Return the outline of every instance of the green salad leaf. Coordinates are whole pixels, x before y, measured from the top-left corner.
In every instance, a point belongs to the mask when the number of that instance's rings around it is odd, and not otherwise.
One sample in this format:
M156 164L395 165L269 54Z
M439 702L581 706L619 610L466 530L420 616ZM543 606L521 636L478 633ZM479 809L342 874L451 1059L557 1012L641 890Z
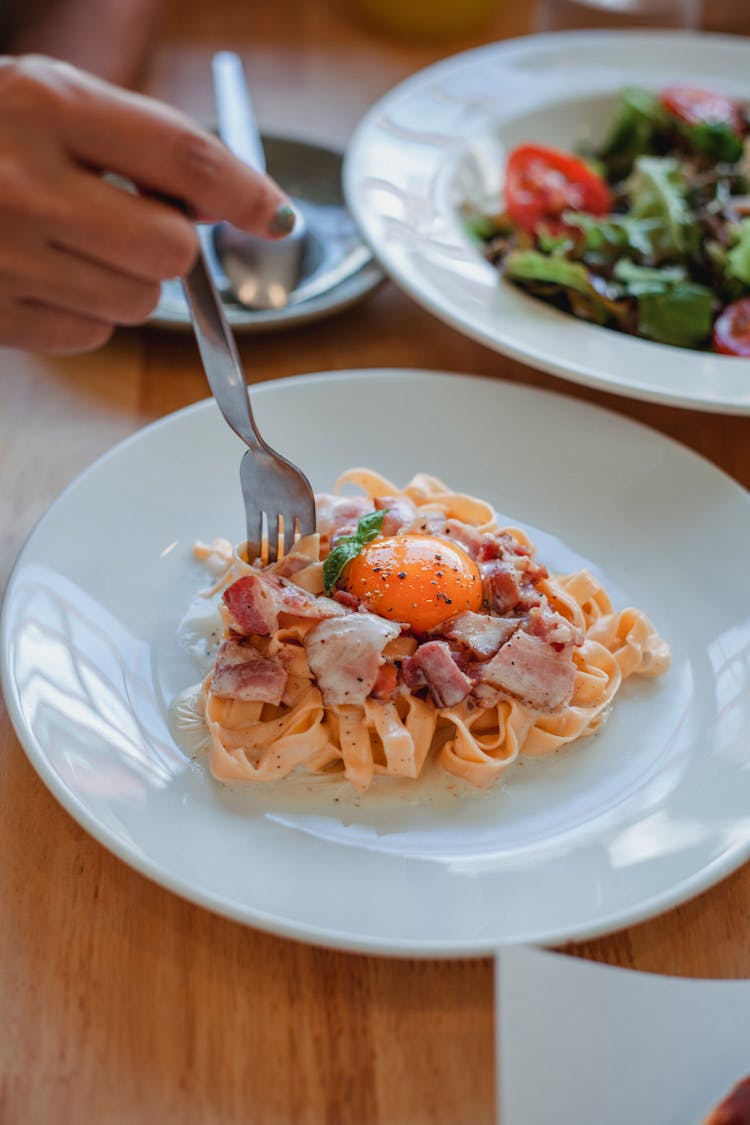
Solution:
M477 212L466 212L463 217L463 225L466 232L469 237L478 241L483 242L488 241L493 238L499 233L496 221L493 216L488 215Z
M543 253L555 256L560 256L565 255L573 249L573 241L570 235L563 234L559 235L552 233L542 226L537 232L536 239L539 248Z
M626 184L631 204L631 215L638 219L660 219L664 225L653 233L654 247L658 260L694 254L700 240L698 227L686 199L688 185L681 164L672 157L641 156L637 158L633 171Z
M596 155L605 167L610 181L616 181L628 175L638 157L652 152L655 138L665 124L666 116L657 95L639 87L630 86L623 90L610 133Z
M682 128L682 132L688 142L695 151L713 160L731 164L739 161L743 153L743 138L737 133L725 122L716 121L714 122L703 122L693 125L687 125Z
M621 258L614 267L614 277L624 284L628 295L639 296L648 293L664 293L674 288L675 283L687 280L686 270L681 266L658 268L641 266L626 258Z
M587 291L591 284L588 272L583 264L552 255L546 255L536 250L512 251L504 261L504 273L513 280L542 282Z
M576 294L584 300L575 300L576 314L601 324L606 324L619 317L619 310L616 302L606 296L597 289L587 268L583 263L566 259L556 255L546 255L535 250L512 251L503 262L503 271L506 277L530 288L562 289L569 295Z
M653 258L655 254L655 244L664 225L662 218L639 218L629 214L620 214L599 218L583 212L565 212L562 217L565 223L580 230L584 236L582 252L601 254L615 259L623 250L629 250L638 254L647 259Z
M482 210L476 202L466 202L460 209L461 220L465 232L471 239L481 242L486 242L498 236L509 236L514 233L515 227L512 221L506 213L502 211L491 212L487 210Z
M734 241L725 258L725 273L728 278L735 279L750 286L750 218L745 218L736 227L734 232Z
M657 342L690 348L700 347L707 342L711 332L713 317L713 294L706 287L686 281L676 281L658 290L643 291L638 297L638 333Z
M323 577L325 594L329 595L347 564L360 553L365 546L376 538L382 530L384 519L388 509L369 512L361 518L353 535L344 537L338 540L335 547L328 554L323 564Z

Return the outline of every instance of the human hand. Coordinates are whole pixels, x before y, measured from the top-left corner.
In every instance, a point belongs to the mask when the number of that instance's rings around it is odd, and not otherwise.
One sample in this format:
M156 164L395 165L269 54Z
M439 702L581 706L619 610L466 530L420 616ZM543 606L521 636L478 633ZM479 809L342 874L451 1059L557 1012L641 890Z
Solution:
M187 273L198 249L195 227L187 217L154 196L177 198L203 220L223 219L259 236L278 237L290 231L294 218L286 196L272 181L235 159L220 141L165 104L108 84L70 66L39 56L0 59L0 344L54 353L84 352L105 344L117 324L136 324L146 319L159 299L161 280ZM130 194L102 178L104 172L116 173L142 188L143 195Z

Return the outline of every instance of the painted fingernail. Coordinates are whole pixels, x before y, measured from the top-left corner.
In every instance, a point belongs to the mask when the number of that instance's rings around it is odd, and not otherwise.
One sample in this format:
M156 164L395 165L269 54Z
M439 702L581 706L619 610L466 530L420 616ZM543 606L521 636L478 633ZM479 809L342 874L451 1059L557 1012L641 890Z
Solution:
M269 233L273 235L288 235L292 230L295 224L296 218L293 208L287 204L281 204L277 209L268 226Z

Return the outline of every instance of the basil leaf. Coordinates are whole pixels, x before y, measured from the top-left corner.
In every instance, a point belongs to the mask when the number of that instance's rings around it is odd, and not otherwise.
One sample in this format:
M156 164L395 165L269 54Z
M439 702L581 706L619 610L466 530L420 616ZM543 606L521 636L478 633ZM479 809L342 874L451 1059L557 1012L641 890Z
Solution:
M384 519L388 509L384 509L368 513L359 519L356 531L353 535L341 538L325 559L323 565L323 573L324 589L326 596L330 594L334 586L347 564L355 558L368 543L375 539L382 530Z
M348 537L359 541L361 547L372 541L382 530L385 515L389 509L383 509L368 513L359 519L355 536Z
M363 546L351 536L339 543L328 555L323 564L323 572L324 588L326 595L330 595L333 587L348 563L359 554Z

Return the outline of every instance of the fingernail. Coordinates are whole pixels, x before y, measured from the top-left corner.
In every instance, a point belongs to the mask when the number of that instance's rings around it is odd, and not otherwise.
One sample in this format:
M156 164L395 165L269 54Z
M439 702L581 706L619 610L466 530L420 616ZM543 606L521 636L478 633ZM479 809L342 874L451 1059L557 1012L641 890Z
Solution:
M281 204L277 209L268 226L269 233L273 235L288 235L292 230L295 224L296 218L293 208L287 204Z

